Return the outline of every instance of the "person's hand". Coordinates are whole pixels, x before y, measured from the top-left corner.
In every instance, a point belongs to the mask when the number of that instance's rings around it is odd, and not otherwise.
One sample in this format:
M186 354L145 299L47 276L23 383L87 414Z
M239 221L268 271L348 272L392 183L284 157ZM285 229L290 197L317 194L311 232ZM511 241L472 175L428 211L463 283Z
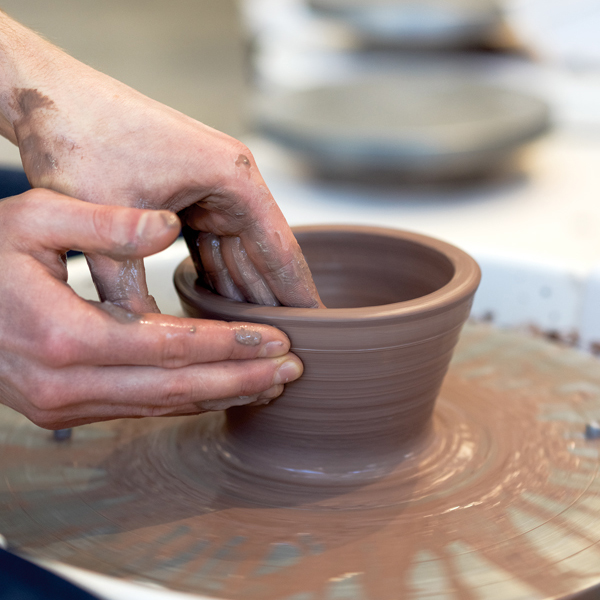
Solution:
M0 97L0 109L4 115L4 135L18 143L27 176L34 187L46 187L89 202L145 208L166 209L181 215L185 224L201 234L188 231L186 237L197 266L218 294L255 303L310 307L322 305L298 244L260 174L250 151L240 142L140 94L125 85L80 63L5 17L4 21L23 38L17 52L4 53L5 71L11 84ZM157 309L144 292L144 271L140 260L126 264L88 253L90 265L101 298L139 312ZM23 56L29 52L32 57L27 61ZM3 31L11 40L11 32Z
M265 403L281 394L284 383L296 379L303 369L300 360L289 352L289 341L284 333L267 326L172 317L153 313L139 314L108 302L83 301L67 284L67 270L64 252L72 248L127 263L164 249L175 239L180 229L177 217L170 212L103 206L79 201L48 190L34 190L0 202L0 309L0 402L17 410L42 427L57 429L113 418L193 414L242 404Z

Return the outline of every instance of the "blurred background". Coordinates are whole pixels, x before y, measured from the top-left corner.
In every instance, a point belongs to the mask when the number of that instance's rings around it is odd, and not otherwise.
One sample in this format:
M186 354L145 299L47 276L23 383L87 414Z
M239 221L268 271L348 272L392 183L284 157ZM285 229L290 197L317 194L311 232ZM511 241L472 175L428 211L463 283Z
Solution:
M474 316L500 324L537 330L556 339L594 351L600 348L600 223L600 32L600 0L183 0L54 0L4 0L1 8L82 61L195 118L243 140L250 147L267 182L290 224L357 223L411 229L450 241L475 254L485 275L474 306ZM17 150L0 138L0 183L6 196L26 187Z

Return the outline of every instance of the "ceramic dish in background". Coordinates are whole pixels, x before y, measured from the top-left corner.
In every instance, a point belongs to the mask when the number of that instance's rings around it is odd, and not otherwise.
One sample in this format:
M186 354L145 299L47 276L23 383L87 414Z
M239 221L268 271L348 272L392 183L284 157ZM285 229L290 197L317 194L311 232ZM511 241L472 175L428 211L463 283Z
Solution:
M412 181L440 181L479 177L504 170L514 161L516 152L547 130L550 124L549 110L545 102L521 93L434 68L418 69L405 68L388 77L358 78L345 83L265 96L257 100L255 116L258 130L293 151L320 174L351 178L361 174L374 179L391 176Z
M335 18L349 25L356 34L368 42L391 44L404 47L421 48L462 48L485 43L497 37L503 23L501 7L496 0L309 0L308 4L313 8L316 14Z

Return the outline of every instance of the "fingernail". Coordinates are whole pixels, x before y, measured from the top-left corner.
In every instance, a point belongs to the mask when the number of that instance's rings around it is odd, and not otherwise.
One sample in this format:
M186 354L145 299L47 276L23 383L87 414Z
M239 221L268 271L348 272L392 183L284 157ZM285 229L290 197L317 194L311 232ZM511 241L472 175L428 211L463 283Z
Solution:
M273 381L273 385L286 384L299 378L302 373L302 366L293 360L288 360L280 366L276 373Z
M141 215L136 228L136 238L149 242L153 241L156 237L162 235L168 230L179 226L179 220L175 214L168 211L154 211L148 210Z
M272 341L265 344L259 353L258 357L263 358L274 358L282 356L286 354L289 350L289 345L281 341Z

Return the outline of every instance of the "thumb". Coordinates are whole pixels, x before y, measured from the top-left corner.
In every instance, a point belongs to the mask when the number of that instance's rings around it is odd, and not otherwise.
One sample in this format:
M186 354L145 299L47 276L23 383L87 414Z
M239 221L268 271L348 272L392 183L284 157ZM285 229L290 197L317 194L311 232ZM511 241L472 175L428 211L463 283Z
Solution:
M104 255L116 260L138 259L158 252L169 246L176 238L180 230L180 222L177 216L172 212L92 204L49 191L37 189L17 197L22 208L26 209L27 218L21 238L30 240L31 245L53 250L62 251L69 249L97 255Z

